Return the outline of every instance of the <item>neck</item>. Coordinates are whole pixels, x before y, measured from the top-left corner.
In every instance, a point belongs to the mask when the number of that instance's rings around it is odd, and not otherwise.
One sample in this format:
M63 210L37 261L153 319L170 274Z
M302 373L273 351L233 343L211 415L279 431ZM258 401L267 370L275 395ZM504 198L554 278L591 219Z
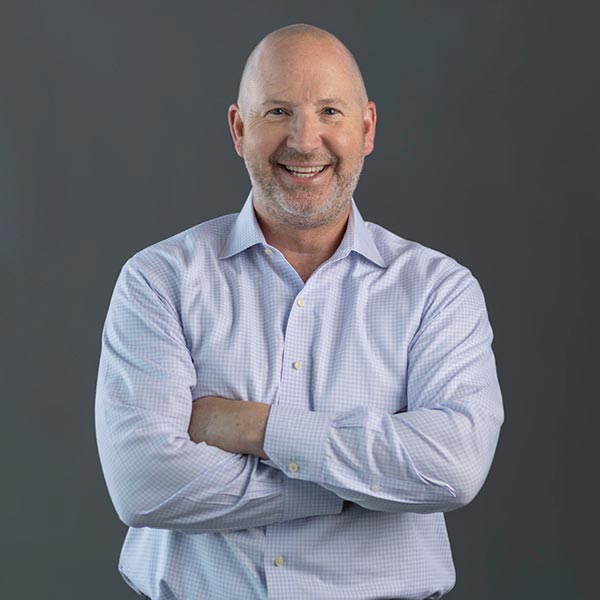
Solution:
M258 223L267 242L282 252L286 259L298 273L305 282L318 266L330 258L339 246L345 232L351 208L350 202L347 208L336 221L322 226L308 229L301 229L274 221L269 215L253 204Z

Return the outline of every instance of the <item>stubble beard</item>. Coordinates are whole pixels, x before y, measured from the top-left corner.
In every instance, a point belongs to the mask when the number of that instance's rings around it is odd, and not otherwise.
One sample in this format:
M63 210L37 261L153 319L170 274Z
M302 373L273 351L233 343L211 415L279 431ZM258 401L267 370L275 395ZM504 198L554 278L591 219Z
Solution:
M254 199L276 222L299 229L311 229L321 227L336 221L346 210L358 183L364 162L364 157L362 157L357 168L353 171L346 174L336 172L339 163L333 162L329 168L333 169L334 184L326 196L315 203L315 196L319 191L313 190L299 182L298 187L290 190L283 188L273 171L265 172L244 153L244 159L253 187L253 193ZM318 162L305 155L304 162ZM276 169L280 168L274 163L269 162L270 169ZM299 165L303 161L297 161Z

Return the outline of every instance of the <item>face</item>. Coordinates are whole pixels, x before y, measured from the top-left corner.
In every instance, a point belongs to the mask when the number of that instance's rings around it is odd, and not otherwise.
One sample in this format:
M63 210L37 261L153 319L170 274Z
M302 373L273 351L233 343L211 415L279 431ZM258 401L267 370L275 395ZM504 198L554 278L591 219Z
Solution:
M313 39L308 42L274 46L260 57L247 90L240 102L230 108L230 125L237 152L243 157L253 186L255 207L274 222L298 228L313 228L332 223L346 214L360 175L365 156L372 151L376 116L374 103L362 103L356 76L345 54L329 42L318 42Z

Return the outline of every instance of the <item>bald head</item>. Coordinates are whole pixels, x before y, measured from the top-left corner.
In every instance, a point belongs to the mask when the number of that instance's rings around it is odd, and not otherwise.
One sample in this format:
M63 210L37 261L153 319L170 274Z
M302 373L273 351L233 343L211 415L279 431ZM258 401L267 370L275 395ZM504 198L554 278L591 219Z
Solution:
M260 41L250 54L245 64L241 77L238 95L238 104L243 114L263 82L269 78L269 73L274 61L283 60L291 54L304 56L307 61L318 60L321 53L325 53L329 56L334 55L338 60L339 69L346 70L353 81L356 93L356 99L362 108L367 104L368 98L361 72L351 52L337 37L323 29L307 24L296 24L278 29L270 33Z

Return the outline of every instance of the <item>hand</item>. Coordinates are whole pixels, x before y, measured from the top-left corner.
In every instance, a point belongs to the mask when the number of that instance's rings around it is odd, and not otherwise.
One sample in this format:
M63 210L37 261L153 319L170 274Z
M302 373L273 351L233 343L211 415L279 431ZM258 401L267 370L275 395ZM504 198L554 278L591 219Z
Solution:
M204 442L209 445L218 447L231 453L252 454L267 459L269 458L264 449L264 438L268 417L270 410L270 405L258 402L234 400L216 396L206 396L194 400L188 432L192 441L197 443Z

